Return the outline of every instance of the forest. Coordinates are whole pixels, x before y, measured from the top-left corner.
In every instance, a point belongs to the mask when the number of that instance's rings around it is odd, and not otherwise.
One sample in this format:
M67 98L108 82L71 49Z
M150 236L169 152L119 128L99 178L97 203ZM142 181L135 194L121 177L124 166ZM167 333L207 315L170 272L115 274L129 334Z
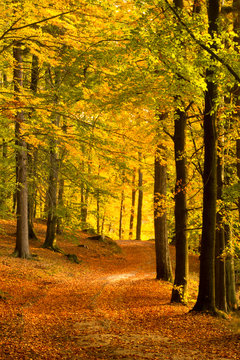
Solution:
M132 245L153 246L154 278L170 290L168 303L181 305L192 314L205 314L227 319L238 312L240 273L240 146L239 119L240 93L240 1L198 0L63 0L53 1L0 0L2 15L0 19L0 229L4 249L0 256L14 256L20 267L31 272L31 261L36 260L35 245L44 250L47 258L66 255L64 246L68 247L74 239L88 234L91 244L107 246L132 241ZM196 294L192 302L191 293L190 259L193 255L199 264ZM81 262L76 254L68 254L75 267ZM6 290L0 288L0 301L7 301ZM9 227L15 235L9 240ZM7 245L11 240L12 248Z

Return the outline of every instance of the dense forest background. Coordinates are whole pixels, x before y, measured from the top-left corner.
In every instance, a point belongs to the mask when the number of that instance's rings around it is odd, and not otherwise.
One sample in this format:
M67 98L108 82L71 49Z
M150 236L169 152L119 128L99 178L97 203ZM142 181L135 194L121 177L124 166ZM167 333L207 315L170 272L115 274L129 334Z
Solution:
M48 222L44 247L57 250L56 234L67 231L73 233L78 229L88 229L115 239L156 240L157 279L172 280L168 243L176 244L176 272L171 301L186 302L188 270L188 249L201 254L199 295L195 310L226 311L237 308L235 285L236 260L239 252L239 221L240 207L239 184L240 171L239 104L239 38L240 4L238 0L221 4L218 0L200 1L104 1L57 1L32 2L23 1L0 1L2 14L0 21L0 90L1 124L0 131L1 147L0 218L17 217L17 226L15 254L23 258L30 257L29 238L35 238L34 219L44 219Z

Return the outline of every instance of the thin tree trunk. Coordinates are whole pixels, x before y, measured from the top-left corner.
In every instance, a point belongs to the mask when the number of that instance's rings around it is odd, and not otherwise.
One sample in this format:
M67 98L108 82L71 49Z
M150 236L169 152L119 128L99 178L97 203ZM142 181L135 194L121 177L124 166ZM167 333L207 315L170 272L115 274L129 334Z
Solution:
M97 203L97 234L100 234L100 192L98 188L97 190L97 195L96 193Z
M174 287L173 285L171 302L176 302L185 304L187 302L188 280L188 243L186 231L187 225L186 191L186 187L187 177L185 140L186 122L186 113L178 109L176 112L174 140L175 154L176 177L175 194L175 228L176 250L176 261Z
M45 241L43 247L55 250L58 250L56 246L56 236L57 216L56 212L57 204L57 187L58 181L59 163L57 151L57 142L53 134L50 144L50 158L49 181L49 186L47 194L48 199L48 205L47 228ZM56 93L58 87L60 78L60 74L58 70L55 70L55 83L52 85ZM52 123L56 126L59 126L59 116L54 114L55 118ZM57 94L55 97L54 101L57 105L58 99Z
M36 191L37 185L35 179L36 175L37 157L37 149L32 150L28 144L29 151L28 152L28 166L29 172L28 170L29 177L31 181L29 185L28 198L28 219L29 239L37 239L35 232L33 223L34 219L34 210L36 202ZM31 81L30 88L33 94L36 94L38 85L39 77L39 63L37 55L33 55L32 58Z
M28 258L30 255L29 249L28 228L28 199L27 176L27 148L26 143L23 138L21 134L21 129L22 125L25 121L24 112L22 111L18 111L16 117L15 127L16 141L16 174L17 188L16 192L17 208L17 221L16 244L14 252L16 256L23 258ZM15 97L16 103L19 99L19 94L23 85L23 61L22 54L21 43L16 43L13 50L13 55L15 63L14 66L14 73L13 77L14 81L14 87Z
M37 239L35 232L33 223L35 215L36 194L36 191L37 185L35 180L36 176L37 153L37 149L32 149L28 151L28 173L30 181L29 181L28 202L28 224L29 238L32 239Z
M236 295L235 275L234 262L234 258L232 254L232 243L231 226L232 225L229 224L225 225L225 236L226 246L229 250L226 259L226 293L227 305L228 311L233 311L238 309L238 303Z
M124 188L121 193L120 211L119 226L119 240L123 239L122 238L123 230L123 221L124 205Z
M237 174L239 183L240 185L240 139L237 139L236 142L236 149L237 165ZM240 195L238 198L238 211L239 223L240 221Z
M50 154L50 172L49 177L48 200L48 210L47 225L47 229L45 241L43 245L44 247L52 249L55 249L56 245L56 233L57 217L56 213L57 199L57 191L58 169L58 161L55 146L54 144L51 145Z
M61 176L59 180L58 198L58 205L62 212L64 204L63 200L64 190L64 178ZM58 215L57 218L57 224L56 233L58 234L62 234L63 232L63 227L62 216Z
M161 153L161 147L162 146L158 145L155 156L155 165L154 188L154 218L155 240L156 264L156 279L161 280L172 281L172 273L170 259L168 239L167 223L166 206L165 204L166 198L167 169L166 164L162 163L160 155Z
M133 230L134 220L135 210L136 192L136 183L135 185L136 177L136 169L133 170L132 185L132 196L131 209L130 218L129 235L129 239L131 240L133 236Z
M136 240L141 240L141 236L142 218L142 214L143 196L143 192L142 188L143 182L143 175L140 167L139 166L138 175L138 189L139 187L138 194L138 201L137 216L136 235ZM141 154L139 154L139 162L141 162Z
M225 237L224 230L223 217L221 209L217 212L216 219L216 233L215 256L215 285L216 307L220 310L227 312L226 291L226 275L225 258L223 255L225 248ZM221 156L223 153L222 148L223 150L223 144L221 140L221 134L219 134L218 148L220 153L218 154L217 161L217 198L220 202L222 200L222 196L224 180L224 169L223 160Z

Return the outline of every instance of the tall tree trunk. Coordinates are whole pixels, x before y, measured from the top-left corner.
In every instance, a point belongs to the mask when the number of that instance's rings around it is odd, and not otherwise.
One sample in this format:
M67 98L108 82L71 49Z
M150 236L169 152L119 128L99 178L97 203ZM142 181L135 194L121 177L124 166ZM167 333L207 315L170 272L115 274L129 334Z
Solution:
M28 224L29 238L32 239L37 239L35 232L33 223L35 215L36 193L37 184L36 183L36 174L37 168L36 170L37 158L37 149L29 149L29 144L28 147L28 169L29 183L28 190L29 188L28 195Z
M34 210L36 202L36 191L37 185L35 179L36 175L37 157L37 149L32 149L28 144L28 169L29 177L31 180L29 185L28 198L28 219L29 239L38 239L35 233L33 221L34 221ZM39 77L39 63L37 55L33 55L32 58L31 81L30 88L34 95L36 94L38 85Z
M124 206L124 196L125 198L124 192L124 188L121 193L120 211L119 226L119 240L122 240L123 228L123 222Z
M158 145L155 156L155 165L154 188L154 218L155 240L156 264L156 279L161 280L172 281L172 273L170 259L168 239L167 223L166 206L165 204L166 198L167 170L166 163L162 162L161 157L161 151L162 147Z
M137 216L136 235L136 240L141 240L141 236L142 218L142 214L143 196L143 192L142 188L143 182L143 175L141 169L141 167L139 167L138 174L138 201ZM141 155L139 152L139 161L141 164Z
M132 193L131 210L130 217L129 234L129 239L132 240L133 233L134 217L135 213L135 209L136 191L136 183L135 185L136 177L136 171L135 167L133 171L132 184Z
M220 310L227 312L226 291L226 275L225 258L223 255L225 248L225 238L223 218L222 212L220 208L216 216L216 233L215 256L215 287L216 307ZM219 141L218 142L218 146L219 152L217 158L217 198L221 203L222 199L222 196L224 180L224 175L223 152L223 145L221 137L221 134L218 134Z
M175 131L174 136L175 158L176 174L175 197L175 228L176 250L176 262L174 286L173 286L171 302L176 302L185 304L187 300L188 267L188 244L186 231L187 225L186 191L187 174L186 161L185 137L186 123L186 113L178 109L175 115Z
M83 178L81 181L81 220L83 229L85 227L87 222L88 206L88 202L89 190L88 186L84 180ZM82 173L85 174L85 163L86 162L82 161ZM88 173L90 173L90 167L88 164Z
M56 233L57 217L56 213L57 199L57 193L58 171L58 160L55 145L56 147L56 145L52 143L50 151L50 166L49 181L48 194L47 192L48 198L48 208L47 225L47 229L45 241L43 245L45 248L54 249L56 248Z
M216 311L215 302L215 262L216 208L217 187L216 178L216 112L217 88L216 79L214 79L215 73L214 67L212 67L207 69L206 74L207 89L205 93L204 126L204 145L205 149L204 162L204 171L203 180L204 184L203 203L203 217L200 262L200 278L197 302L192 310L197 311L207 311L214 312ZM209 34L213 37L218 32L218 28L217 24L219 16L219 0L208 0ZM214 52L215 48L214 45L212 45Z
M16 244L14 252L16 256L23 258L28 258L30 255L29 249L28 228L28 199L27 176L27 147L22 135L21 132L22 125L25 121L24 112L22 111L18 111L16 117L15 127L16 141L16 174L17 188L16 192L17 206L17 221ZM13 51L14 62L14 73L13 77L14 81L14 85L15 101L18 102L19 100L19 94L23 85L23 64L22 51L21 47L22 45L20 42L15 44Z
M200 279L198 296L197 301L194 307L194 311L215 311L215 237L216 215L216 140L215 117L215 112L212 107L216 98L216 85L208 80L207 83L207 89L205 97L204 126L204 143L205 147L204 166L204 174L203 179L204 183L203 206L203 219L201 244L200 265ZM211 70L207 70L207 77L212 78L213 74Z
M57 149L57 142L53 134L50 143L50 157L49 180L49 185L47 195L48 206L47 227L45 242L44 241L43 247L55 250L58 250L56 246L56 236L57 216L56 212L57 206L57 187L58 181L59 163ZM55 91L55 96L54 101L57 105L58 99L57 93L60 79L60 75L59 71L55 68L55 80L54 84L52 84ZM59 126L59 115L53 114L54 118L53 123L55 126ZM50 67L48 71L51 71Z

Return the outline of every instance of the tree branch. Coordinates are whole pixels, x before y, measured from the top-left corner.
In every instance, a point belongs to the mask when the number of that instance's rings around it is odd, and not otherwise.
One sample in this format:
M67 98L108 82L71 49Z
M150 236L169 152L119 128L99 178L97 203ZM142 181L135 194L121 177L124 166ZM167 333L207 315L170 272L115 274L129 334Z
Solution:
M197 44L203 49L209 53L212 57L213 58L222 64L232 75L239 84L240 82L240 77L228 63L227 63L213 51L212 50L212 49L196 38L194 34L188 27L181 18L177 11L175 10L173 6L172 7L168 1L169 0L164 0L168 6L169 8L174 14L181 25L185 28L187 32L190 36L195 42Z

